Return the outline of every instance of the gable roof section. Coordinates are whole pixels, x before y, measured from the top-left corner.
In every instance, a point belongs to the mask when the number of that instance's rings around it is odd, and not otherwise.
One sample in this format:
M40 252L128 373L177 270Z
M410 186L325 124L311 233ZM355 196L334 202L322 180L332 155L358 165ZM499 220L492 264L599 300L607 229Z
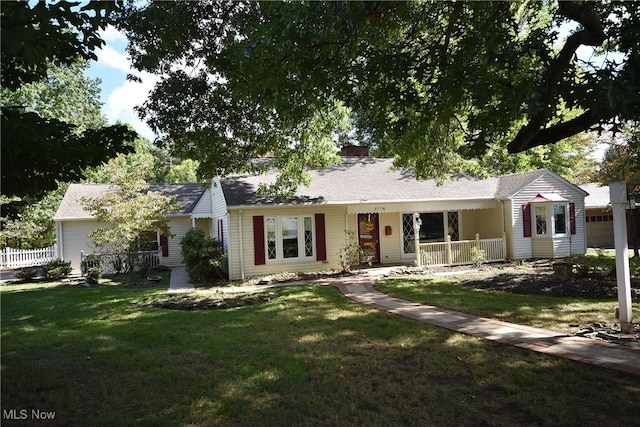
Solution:
M580 187L589 194L585 199L585 208L607 208L610 204L610 192L608 186L603 186L599 184L595 183L585 184Z
M369 157L351 158L345 157L342 162L324 169L309 170L312 180L309 186L300 186L290 200L275 198L260 197L257 193L260 183L274 183L277 173L273 170L261 175L234 175L220 180L228 207L276 205L326 204L352 204L366 202L395 202L474 199L493 199L499 179L493 178L484 180L462 175L455 176L440 185L434 180L418 180L413 177L411 172L392 168L394 159Z
M512 198L525 189L540 179L546 176L550 176L561 182L565 183L565 185L569 186L586 196L589 194L578 186L570 182L551 171L547 169L533 171L519 174L513 174L505 175L500 177L500 185L496 194L496 199L507 199Z
M54 217L56 221L66 220L93 219L92 215L86 211L81 203L81 199L84 197L94 198L111 191L117 191L111 184L70 184ZM176 196L177 203L180 207L180 211L170 213L170 215L189 215L206 189L206 187L200 184L150 184L148 190L159 192L166 196Z

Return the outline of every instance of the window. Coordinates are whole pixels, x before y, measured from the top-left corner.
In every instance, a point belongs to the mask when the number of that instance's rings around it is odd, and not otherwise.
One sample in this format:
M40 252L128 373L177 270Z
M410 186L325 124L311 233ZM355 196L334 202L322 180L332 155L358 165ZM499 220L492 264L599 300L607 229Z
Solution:
M267 260L272 261L280 261L298 259L309 259L315 257L314 249L315 245L314 236L314 224L312 216L288 216L284 217L265 217L265 240Z
M452 211L445 214L441 212L420 213L420 219L421 223L419 233L420 243L444 242L447 234L455 241L459 240L459 219L458 212ZM415 253L415 239L413 218L413 214L402 214L403 249L405 254Z
M554 219L554 234L567 234L567 224L566 205L553 205Z
M283 258L296 258L299 256L298 233L298 219L295 217L281 218L281 237Z
M149 231L141 233L138 239L138 245L140 251L153 251L159 249L157 231Z
M266 218L266 243L267 257L269 260L273 260L277 259L276 229L276 218Z
M546 206L536 206L534 210L536 229L536 235L540 236L547 235L547 210Z

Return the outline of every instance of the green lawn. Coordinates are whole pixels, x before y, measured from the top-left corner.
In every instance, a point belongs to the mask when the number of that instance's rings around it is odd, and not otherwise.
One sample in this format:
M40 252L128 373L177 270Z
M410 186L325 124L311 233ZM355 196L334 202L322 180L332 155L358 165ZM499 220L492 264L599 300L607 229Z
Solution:
M352 425L357 426L414 425L426 426L527 425L599 426L609 424L638 425L639 377L539 354L462 335L356 304L331 287L312 286L274 289L275 298L263 304L226 310L184 311L137 307L134 302L165 293L166 283L156 287L114 282L88 288L65 285L5 285L1 286L2 345L2 425L33 425L35 420L8 420L11 414L32 416L32 410L55 412L55 419L44 425L111 426L115 425L196 426Z

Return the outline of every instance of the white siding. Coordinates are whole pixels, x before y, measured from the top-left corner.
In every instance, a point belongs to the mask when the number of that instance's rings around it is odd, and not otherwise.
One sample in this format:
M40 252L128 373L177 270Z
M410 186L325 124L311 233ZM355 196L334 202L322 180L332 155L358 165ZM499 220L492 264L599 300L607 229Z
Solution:
M223 247L226 253L229 251L229 224L228 209L225 197L221 187L219 178L215 178L212 182L210 188L211 197L210 200L210 209L212 213L213 225L212 237L217 238L221 235L223 238ZM219 221L222 221L222 232L219 231Z
M513 243L509 247L510 256L515 259L551 257L557 258L567 256L571 254L582 254L586 252L586 247L584 193L578 188L552 173L547 173L513 196L510 207L511 213L510 221L512 226L513 232L508 241ZM576 234L563 237L554 237L552 242L534 242L531 240L538 240L534 237L523 237L523 218L522 205L527 203L540 193L556 193L571 202L575 203L576 227Z
M81 266L81 253L83 250L86 255L94 252L94 246L88 235L100 226L95 220L71 220L69 221L60 221L59 226L58 246L62 257L65 261L71 261L71 267L76 272L80 272Z
M194 218L211 218L211 211L212 201L211 186L209 186L206 191L205 190L198 202L191 212L191 216Z

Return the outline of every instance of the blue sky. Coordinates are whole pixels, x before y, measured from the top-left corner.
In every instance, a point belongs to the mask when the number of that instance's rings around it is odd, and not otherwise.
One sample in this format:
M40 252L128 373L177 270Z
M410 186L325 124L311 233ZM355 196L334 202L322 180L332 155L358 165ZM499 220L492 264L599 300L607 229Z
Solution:
M101 32L102 37L106 43L104 47L96 52L98 61L91 61L89 69L84 74L93 79L99 78L101 81L102 113L111 124L121 121L132 125L141 136L153 141L155 136L152 130L140 120L134 110L134 106L143 104L159 77L146 73L141 73L131 68L130 62L125 52L127 41L124 35L112 27L108 27L105 31ZM132 74L142 79L142 83L127 81L127 74Z

